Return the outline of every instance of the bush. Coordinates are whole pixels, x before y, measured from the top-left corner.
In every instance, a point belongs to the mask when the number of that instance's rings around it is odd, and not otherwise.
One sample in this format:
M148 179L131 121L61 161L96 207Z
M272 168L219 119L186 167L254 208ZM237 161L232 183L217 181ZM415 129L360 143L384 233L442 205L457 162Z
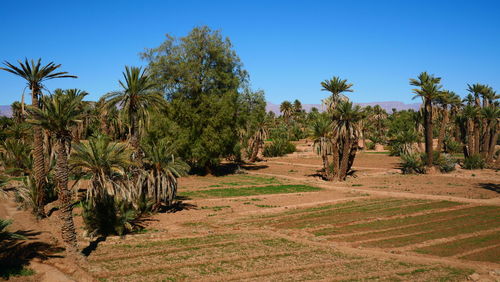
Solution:
M364 144L366 145L366 149L369 150L374 150L375 148L375 143L368 141Z
M485 162L481 155L477 154L476 154L469 157L465 158L463 165L463 168L472 170L473 169L483 169L485 166Z
M451 139L445 139L444 144L444 148L447 153L461 153L462 151L462 145L461 143Z
M402 171L403 174L411 174L416 173L421 174L425 173L425 164L422 160L422 156L420 154L416 153L411 153L413 154L402 154L401 156L401 160L400 167Z
M441 154L437 151L433 151L433 165L438 167L440 171L444 173L453 171L457 162L457 160L450 155L448 154ZM425 164L427 159L427 157L426 153L421 153L421 158L423 163Z
M296 148L292 143L285 139L275 139L272 143L265 146L263 151L263 155L266 157L276 157L295 152Z
M91 200L82 203L83 212L82 215L87 231L91 234L108 235L122 235L141 229L141 226L137 225L136 223L139 216L135 209L133 208L132 204L125 201L121 201L116 199L112 196L107 195L95 203Z
M434 164L438 166L441 172L445 173L450 172L455 170L455 165L457 164L457 160L450 155L448 154L438 154L438 156L434 158Z

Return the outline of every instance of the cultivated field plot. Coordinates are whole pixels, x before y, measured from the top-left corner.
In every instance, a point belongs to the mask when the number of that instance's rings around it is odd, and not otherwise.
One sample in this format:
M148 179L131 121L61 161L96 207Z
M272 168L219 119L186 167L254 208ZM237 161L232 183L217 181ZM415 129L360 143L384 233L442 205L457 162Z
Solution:
M288 230L307 233L316 240L338 242L355 247L360 247L384 249L393 252L408 252L455 258L464 260L500 263L500 206L478 206L446 201L437 201L385 198L353 201L337 204L305 209L297 209L278 214L255 217L241 225L267 225L279 230Z
M241 174L243 175L233 175L221 177L213 177L206 179L199 177L192 177L183 183L184 187L178 194L179 198L195 199L206 198L218 198L235 197L259 195L296 193L305 192L313 192L323 190L319 188L306 185L289 184L286 180L279 180L274 177L265 177Z
M177 239L137 242L130 244L123 243L102 245L89 258L91 273L101 281L170 281L185 280L218 281L238 280L253 281L276 281L334 279L338 281L351 280L369 280L396 281L401 280L424 281L447 281L462 280L472 271L468 270L443 266L406 263L388 258L368 258L340 253L331 248L314 246L259 232L229 233Z

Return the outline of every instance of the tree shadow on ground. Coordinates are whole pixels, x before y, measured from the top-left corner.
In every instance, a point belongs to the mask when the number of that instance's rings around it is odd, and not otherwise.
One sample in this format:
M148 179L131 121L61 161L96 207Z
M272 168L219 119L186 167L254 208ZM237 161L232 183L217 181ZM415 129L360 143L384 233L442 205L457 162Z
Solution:
M187 210L196 209L197 207L197 205L186 203L179 199L184 198L186 201L186 199L190 199L189 197L185 197L179 196L175 198L179 200L175 202L170 206L166 207L159 212L170 213L175 213L183 210Z
M92 252L96 250L100 242L102 242L106 241L107 236L100 236L95 240L89 243L89 246L85 247L81 252L84 256L89 256Z
M500 184L492 183L479 183L478 185L482 188L488 190L498 193L500 193Z
M270 167L267 165L242 165L241 167L246 170L257 170L264 169Z
M29 264L32 259L37 258L42 260L46 260L50 258L60 258L64 256L59 254L66 249L48 243L36 241L30 243L30 239L42 233L31 230L27 230L25 231L21 230L14 233L27 238L25 239L13 239L0 241L0 277L7 279L11 276L20 274Z

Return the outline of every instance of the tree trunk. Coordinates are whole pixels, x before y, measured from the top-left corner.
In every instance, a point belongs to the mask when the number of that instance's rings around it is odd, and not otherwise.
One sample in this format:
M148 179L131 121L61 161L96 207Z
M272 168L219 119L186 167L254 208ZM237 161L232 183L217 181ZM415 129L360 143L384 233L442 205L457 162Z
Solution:
M468 119L467 122L467 137L468 151L468 155L471 156L475 154L477 152L473 151L475 150L474 141L474 123L472 119Z
M328 166L327 175L329 175L328 179L330 180L334 180L338 176L339 172L339 145L338 143L334 143L332 146L332 166L333 172L331 172Z
M488 121L485 119L483 119L483 131L481 143L481 153L484 159L486 159L489 152L490 139L490 135L492 124L492 122Z
M443 147L445 135L446 133L446 128L448 124L449 120L448 110L445 108L443 112L443 118L441 123L437 146L436 151L441 152Z
M338 176L338 180L340 181L344 181L346 179L349 160L350 155L351 143L352 141L350 137L347 137L343 145L342 158L340 164L340 168Z
M430 99L426 98L425 100L424 117L424 123L425 145L425 150L427 157L427 167L432 167L433 163L433 141L432 120L432 104Z
M500 129L500 124L497 124L492 130L492 134L490 134L489 152L488 152L486 161L487 163L491 163L495 154L495 149L498 139L498 132ZM500 157L497 158L500 159Z
M473 137L474 139L474 152L475 154L479 154L480 152L480 124L478 119L476 119L474 123Z
M42 128L39 126L34 126L33 129L34 138L33 155L33 163L34 173L36 192L36 205L33 211L38 218L45 217L44 204L45 206L45 197L46 175L45 165L44 146L44 138ZM39 89L35 87L32 87L32 106L39 109L39 100L38 102Z
M257 136L253 141L252 148L252 152L251 156L249 160L251 162L255 162L257 159L260 146L261 142L261 141Z
M139 163L142 159L139 142L138 131L138 126L136 116L135 114L132 114L130 119L131 123L130 132L130 142L132 146L134 151L133 156L133 160L139 161Z
M56 178L59 194L60 209L61 233L63 240L72 251L76 251L77 247L76 232L74 225L72 213L72 195L70 189L68 189L68 158L65 139L59 139L57 143L57 155Z

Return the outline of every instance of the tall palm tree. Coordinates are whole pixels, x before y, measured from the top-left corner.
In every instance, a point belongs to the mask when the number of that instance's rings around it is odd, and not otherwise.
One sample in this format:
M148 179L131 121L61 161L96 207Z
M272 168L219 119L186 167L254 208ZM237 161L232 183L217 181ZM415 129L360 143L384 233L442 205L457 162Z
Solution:
M291 116L292 116L293 110L293 104L288 101L283 101L280 106L280 111L282 114L285 121L286 122L288 123Z
M439 152L442 150L447 127L449 122L449 110L448 108L451 103L452 105L453 99L456 95L454 92L450 91L444 91L436 98L436 103L441 106L441 115L442 117L440 126L439 130L438 141L436 151Z
M68 187L68 177L69 173L68 160L68 146L72 138L71 134L72 128L76 126L82 113L82 99L87 94L83 92L75 93L58 89L53 95L42 98L42 108L29 107L28 110L32 118L31 122L49 131L57 139L57 152L56 171L55 175L57 187L59 192L60 211L61 229L62 238L66 244L75 250L77 249L76 231L74 225L72 213L72 195L71 191Z
M433 127L432 115L433 111L432 106L432 102L441 94L441 90L442 86L439 84L442 78L431 75L426 72L422 72L417 79L410 79L410 84L419 88L412 89L415 94L414 98L419 97L423 99L424 126L425 146L425 150L427 157L427 161L426 163L427 167L432 167L433 163L433 132L432 125Z
M142 148L145 154L144 162L145 166L144 176L147 180L143 182L145 186L145 191L148 197L154 201L154 208L158 208L163 204L169 206L172 204L177 192L177 178L186 174L189 169L189 166L179 158L174 157L175 147L176 145L161 139L159 142L147 142Z
M328 179L330 175L329 171L330 167L328 156L332 154L332 142L330 137L331 129L331 118L322 112L315 117L317 118L313 120L310 126L311 135L313 139L317 154L321 156L323 163L323 168L324 178Z
M31 95L32 107L36 108L40 108L39 98L41 97L44 86L43 83L48 80L59 78L77 78L76 76L70 75L66 72L60 72L56 70L62 65L51 62L45 65L41 65L41 59L28 61L26 58L24 62L18 61L19 67L16 66L6 61L4 63L5 67L0 67L0 69L9 72L22 78L27 81L27 86L31 91ZM45 164L43 144L43 134L41 128L35 126L34 131L34 142L33 151L35 179L36 185L38 192L38 196L36 208L34 212L39 217L44 217L45 215L44 209L45 199L44 190L46 173L45 168Z
M343 93L346 92L354 92L351 88L354 84L348 83L346 79L341 79L340 77L334 76L332 79L321 82L322 91L329 91L332 95L326 100L327 106L328 111L332 111L337 105L340 101L348 99Z
M474 98L474 105L478 111L481 109L481 96L489 91L489 86L480 83L476 83L471 85L467 84L467 90ZM473 129L474 137L474 153L480 153L481 149L480 138L481 140L481 120L480 115L476 115L474 122L474 131Z
M352 166L358 145L358 139L360 134L359 121L363 118L363 114L360 105L353 106L353 103L348 101L341 101L337 106L333 114L333 121L334 143L337 144L338 158L336 158L335 149L334 150L334 158L333 160L334 164L338 162L338 171L337 175L339 181L344 181Z
M107 94L103 97L107 102L108 107L119 107L125 111L130 125L130 132L129 137L130 143L134 149L133 158L139 160L141 156L139 140L139 125L140 119L145 120L148 116L148 110L158 110L165 107L166 102L161 93L155 90L155 85L149 75L139 67L129 67L127 66L123 75L125 81L119 81L120 86L122 87L122 91L112 92Z

